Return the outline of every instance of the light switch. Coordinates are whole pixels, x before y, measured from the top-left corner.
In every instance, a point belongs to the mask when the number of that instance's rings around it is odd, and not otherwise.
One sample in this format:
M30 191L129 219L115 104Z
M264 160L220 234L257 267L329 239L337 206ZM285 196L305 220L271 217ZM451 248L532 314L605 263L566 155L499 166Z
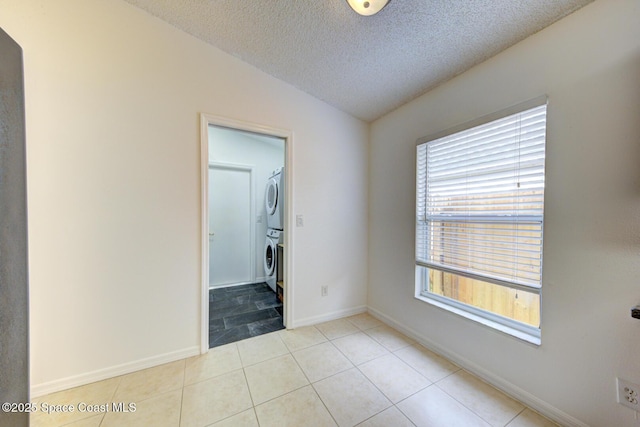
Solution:
M296 216L296 226L298 227L302 227L304 226L304 222L303 215L299 214L297 215Z
M257 223L261 223L263 222L263 218L262 214L258 214L260 215L257 215Z

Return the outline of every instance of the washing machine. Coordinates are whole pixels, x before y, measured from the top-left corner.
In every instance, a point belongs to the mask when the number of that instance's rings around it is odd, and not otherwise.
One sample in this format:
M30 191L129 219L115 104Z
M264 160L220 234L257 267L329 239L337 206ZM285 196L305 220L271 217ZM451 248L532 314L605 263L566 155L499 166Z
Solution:
M277 245L283 242L283 236L284 232L282 230L268 229L265 243L264 256L264 267L267 284L276 292L276 283L278 267L278 263L283 261L278 259L278 254Z
M271 229L283 230L284 226L284 197L285 199L284 184L285 180L284 173L284 168L278 168L272 173L267 182L265 193L265 204L267 216L267 227Z

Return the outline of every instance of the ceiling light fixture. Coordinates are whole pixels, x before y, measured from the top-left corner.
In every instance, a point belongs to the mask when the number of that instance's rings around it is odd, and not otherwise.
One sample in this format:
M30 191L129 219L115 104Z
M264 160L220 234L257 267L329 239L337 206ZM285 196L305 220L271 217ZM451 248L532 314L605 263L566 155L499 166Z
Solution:
M373 15L377 13L381 10L388 4L390 0L347 0L352 9L359 14L365 16L369 16Z

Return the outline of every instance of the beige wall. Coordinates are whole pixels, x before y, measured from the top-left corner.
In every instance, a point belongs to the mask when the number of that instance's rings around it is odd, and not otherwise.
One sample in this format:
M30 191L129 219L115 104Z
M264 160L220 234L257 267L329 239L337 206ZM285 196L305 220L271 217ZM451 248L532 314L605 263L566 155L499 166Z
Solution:
M200 157L199 112L290 130L293 135L293 200L296 213L305 214L305 227L294 230L294 326L332 317L362 309L366 302L366 251L367 125L123 2L110 0L0 0L0 25L24 48L28 159L31 352L31 382L34 395L191 355L200 349ZM321 299L320 286L330 284L329 296Z
M630 307L640 303L640 110L640 3L636 0L599 0L373 123L371 131L370 173L369 276L369 306L378 314L515 395L567 425L637 426L633 411L616 403L615 387L616 375L640 384L640 321L630 319ZM542 346L532 346L414 299L414 152L417 139L544 94L549 95L546 173L544 257L542 305Z

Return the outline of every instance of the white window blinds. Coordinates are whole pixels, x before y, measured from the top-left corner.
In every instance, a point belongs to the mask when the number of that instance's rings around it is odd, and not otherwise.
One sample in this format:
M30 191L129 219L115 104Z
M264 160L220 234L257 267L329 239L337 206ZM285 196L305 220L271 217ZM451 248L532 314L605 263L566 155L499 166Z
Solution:
M546 108L546 104L421 144L417 148L417 196L416 261L418 265L511 287L541 288L542 260Z

